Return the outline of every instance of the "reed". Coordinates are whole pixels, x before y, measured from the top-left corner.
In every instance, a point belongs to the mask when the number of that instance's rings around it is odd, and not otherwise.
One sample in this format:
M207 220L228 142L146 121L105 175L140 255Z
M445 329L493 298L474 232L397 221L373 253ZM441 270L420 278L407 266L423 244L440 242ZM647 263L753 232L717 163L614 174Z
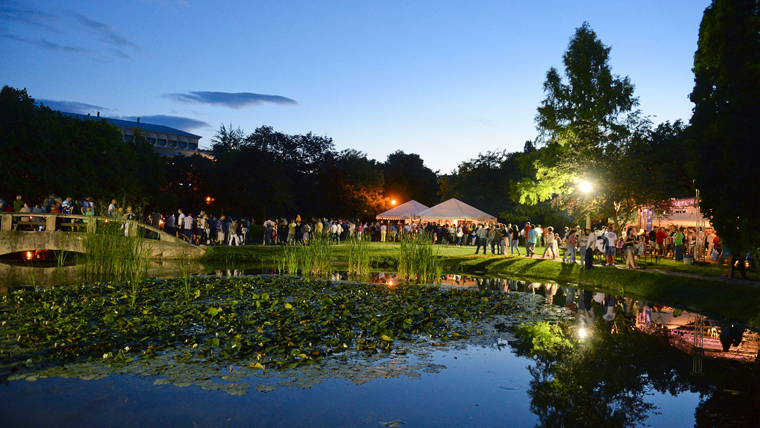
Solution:
M84 253L78 264L78 272L82 280L90 282L113 281L136 282L143 278L147 271L150 254L150 241L142 238L142 230L132 223L130 233L125 233L124 223L117 221L104 222L93 219L90 221L98 221L96 228L89 229L84 238L83 245Z
M297 275L298 273L299 262L303 255L303 248L296 246L294 247L286 247L283 254L281 261L280 273L285 272L290 275Z
M428 234L423 234L416 237L403 237L400 241L400 247L398 258L398 273L402 280L409 282L430 283L440 279L442 272L442 266L436 253L433 247L432 237Z
M304 273L319 277L327 275L331 270L331 265L333 257L333 247L329 245L329 234L314 234L309 240L306 246L302 248L300 255L302 262L302 269Z
M366 239L363 240L355 237L348 239L348 275L360 279L367 277L370 271L371 261L371 255L370 242Z

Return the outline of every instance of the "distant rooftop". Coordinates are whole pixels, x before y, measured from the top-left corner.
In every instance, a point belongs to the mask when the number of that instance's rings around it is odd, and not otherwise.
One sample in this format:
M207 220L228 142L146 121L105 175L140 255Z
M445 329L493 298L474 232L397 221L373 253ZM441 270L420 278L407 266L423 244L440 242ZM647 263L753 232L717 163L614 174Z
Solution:
M82 119L93 119L97 120L104 119L118 127L127 128L132 128L136 127L143 131L158 132L178 135L182 135L190 137L201 138L200 136L177 129L166 126L146 123L142 122L108 118L101 116L95 116L64 112L59 112L63 115Z

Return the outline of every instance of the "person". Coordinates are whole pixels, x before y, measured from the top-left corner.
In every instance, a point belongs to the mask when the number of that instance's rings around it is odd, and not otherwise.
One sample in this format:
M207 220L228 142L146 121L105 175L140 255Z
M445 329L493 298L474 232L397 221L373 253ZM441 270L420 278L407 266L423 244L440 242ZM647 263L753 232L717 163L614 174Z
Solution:
M607 232L604 236L606 242L605 245L605 250L607 261L608 266L614 267L615 252L616 244L618 238L616 233L613 230L613 226L608 226Z
M182 231L184 235L188 238L188 241L193 242L193 226L195 221L192 215L186 215L183 220L183 229Z
M22 208L24 208L25 204L23 200L21 195L17 195L16 198L13 203L13 207L15 212L21 212Z
M172 236L175 236L175 230L176 218L173 212L170 212L167 217L164 226L164 232Z
M553 227L549 226L546 230L545 239L545 251L542 257L547 257L547 255L550 251L552 254L552 260L557 257L554 246L555 240L555 236Z
M675 255L674 257L675 261L683 261L683 256L684 240L685 236L683 232L685 228L679 227L673 236L674 253Z
M231 246L233 245L233 241L235 246L239 246L238 229L238 224L236 220L230 219L231 220L228 225L228 233L229 237L228 241L228 245Z
M635 258L634 250L638 242L637 237L634 231L633 227L629 227L626 233L624 241L624 248L626 256L626 265L627 269L637 269Z
M570 230L566 240L567 251L563 257L562 261L564 262L568 261L573 264L577 263L576 262L576 247L577 241L576 230Z
M481 247L484 249L484 254L487 254L487 249L486 242L488 235L488 231L483 225L479 225L476 233L477 237L477 243L476 254L478 254Z
M720 276L725 277L732 278L734 259L733 251L728 247L724 245L720 254L718 261L720 268ZM728 268L726 273L724 273L724 265Z
M462 241L464 234L463 230L460 224L457 228L456 231L456 238L457 236L456 246L460 246L462 245Z
M668 235L663 228L658 228L656 235L656 250L660 256L664 257L666 250L665 245L665 241Z
M223 245L225 240L225 224L226 216L222 215L219 219L216 220L216 239L218 245Z
M526 247L526 254L530 259L535 254L535 250L537 239L540 237L536 228L531 228L528 233L528 237Z
M710 228L709 230L708 228L707 238L706 238L708 246L707 247L707 257L711 257L714 249L715 243L715 239L717 236L715 233L714 229Z
M290 244L294 245L295 244L296 232L296 224L295 222L292 218L290 222L288 225L288 232L287 243Z
M513 254L516 249L518 255L522 255L520 254L519 245L519 237L520 233L519 232L518 227L515 223L515 225L512 225L510 245L510 253Z
M111 203L109 204L107 213L108 217L113 218L115 218L117 213L116 203L116 199L112 199Z

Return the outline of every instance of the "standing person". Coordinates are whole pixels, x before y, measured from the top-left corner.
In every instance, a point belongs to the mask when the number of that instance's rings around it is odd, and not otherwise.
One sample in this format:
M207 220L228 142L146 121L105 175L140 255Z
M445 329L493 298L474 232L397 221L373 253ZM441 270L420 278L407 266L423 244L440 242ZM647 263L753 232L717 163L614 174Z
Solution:
M636 264L634 251L637 244L637 237L632 226L626 231L626 236L624 242L624 247L626 258L626 265L627 269L637 269Z
M456 246L461 246L464 235L464 233L463 228L459 225L456 230L456 238L457 236Z
M583 229L579 226L577 226L576 229L577 242L578 242L580 248L578 253L579 257L580 264L583 265L583 261L585 256L587 240L588 236L586 235L589 233L588 229Z
M588 230L588 234L586 242L586 248L584 256L585 264L584 268L587 269L593 268L593 259L594 247L596 244L597 239L596 235L596 231Z
M169 212L169 213L166 219L164 227L164 232L172 236L175 236L175 228L176 218L173 212Z
M715 240L717 236L715 233L714 229L710 228L709 230L708 228L707 239L707 258L712 257L712 255L715 245Z
M568 261L574 265L576 261L576 250L577 238L575 230L570 230L566 240L567 251L563 257L563 262Z
M296 224L295 222L292 218L291 220L287 227L288 227L288 232L287 243L290 244L294 245L295 243L296 229Z
M229 237L228 241L228 245L231 246L233 245L233 241L235 246L239 246L238 229L238 225L237 220L231 219L228 226L228 233Z
M23 200L21 195L17 195L16 198L13 203L13 207L15 212L21 212L21 209L24 207L25 203Z
M194 218L190 215L186 215L183 220L183 233L187 238L189 242L193 242L192 238L193 236L192 229L193 231Z
M658 254L664 257L666 249L665 246L665 241L668 235L663 228L657 228L655 242L655 248Z
M536 228L531 228L528 232L528 237L526 247L526 254L530 259L535 253L535 249L537 241L540 237Z
M545 245L545 251L542 257L547 257L547 255L550 251L552 254L552 260L557 257L554 246L555 240L555 235L553 231L554 230L552 226L550 226L546 229L545 240L546 240Z
M604 236L605 240L605 250L607 261L608 266L614 267L616 245L618 238L617 234L613 230L613 226L608 226L607 232Z
M477 239L477 243L476 254L478 254L481 247L482 246L486 255L487 251L486 241L488 236L488 230L481 225L479 225L476 233Z
M386 224L384 222L380 227L380 242L386 242L387 228Z
M685 235L683 234L684 227L679 227L673 236L674 256L675 261L679 261L683 260L683 248Z
M518 255L522 255L520 254L519 245L519 237L520 233L519 232L518 227L515 223L515 225L512 225L511 233L510 248L510 253L513 254L516 249Z
M117 214L116 199L112 199L111 202L108 207L108 217L113 218L115 218Z
M218 245L223 245L225 240L225 229L226 225L225 224L226 216L222 215L216 221L216 237Z
M177 231L181 233L182 227L183 229L185 215L182 210L183 209L178 209L178 214L176 222L176 228L178 229Z

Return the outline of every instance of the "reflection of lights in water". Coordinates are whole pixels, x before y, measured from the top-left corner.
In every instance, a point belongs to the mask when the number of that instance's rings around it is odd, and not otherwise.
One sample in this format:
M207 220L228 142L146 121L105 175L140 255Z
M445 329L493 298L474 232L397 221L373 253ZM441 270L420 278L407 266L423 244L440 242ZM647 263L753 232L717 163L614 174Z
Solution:
M580 328L578 332L579 337L581 340L586 338L588 336L588 332L586 328Z

